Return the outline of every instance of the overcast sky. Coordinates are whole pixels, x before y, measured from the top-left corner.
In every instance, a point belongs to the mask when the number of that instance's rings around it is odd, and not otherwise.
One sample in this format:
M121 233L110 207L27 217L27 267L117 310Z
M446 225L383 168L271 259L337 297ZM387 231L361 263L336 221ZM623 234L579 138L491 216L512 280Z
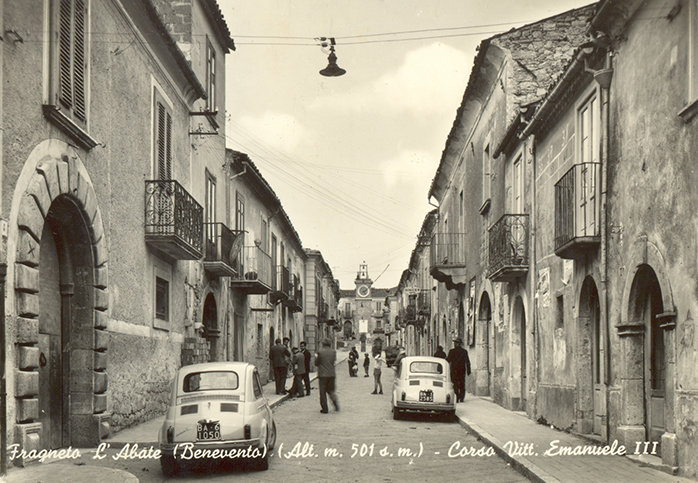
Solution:
M306 248L320 249L343 289L353 289L358 265L365 260L369 266L369 274L379 287L395 287L407 265L425 215L432 209L426 197L469 77L477 47L483 38L593 2L575 0L506 0L492 1L454 0L286 0L218 0L237 48L226 57L227 147L248 153L277 194ZM327 66L327 55L313 38L335 36L338 65L348 71L343 77L327 78L317 72Z

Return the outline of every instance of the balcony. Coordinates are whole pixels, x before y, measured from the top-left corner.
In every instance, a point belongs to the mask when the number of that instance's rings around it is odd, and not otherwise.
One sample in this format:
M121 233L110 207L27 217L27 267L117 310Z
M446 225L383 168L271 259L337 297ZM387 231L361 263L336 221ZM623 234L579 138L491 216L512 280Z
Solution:
M319 323L325 323L330 321L328 319L329 315L329 305L324 300L324 298L320 298L317 307L317 315Z
M288 268L284 266L278 265L273 267L272 284L270 295L270 301L274 304L280 302L278 301L284 302L289 299L291 291L291 282Z
M416 304L417 314L421 316L429 317L431 313L431 290L425 289L421 289L417 294L416 300Z
M455 284L462 284L466 283L465 233L438 233L433 235L431 240L430 261L430 273L432 277L438 281L446 284L449 289Z
M303 307L303 289L300 283L300 279L295 273L292 277L293 280L290 288L290 292L289 296L286 301L282 302L290 309L291 312L298 312L302 311Z
M271 290L272 282L272 272L271 257L265 253L257 246L249 246L241 248L241 262L235 276L231 277L231 287L241 292L248 294L266 294Z
M489 230L489 264L488 277L495 282L507 282L526 274L529 268L529 217L525 214L517 215L503 215Z
M166 254L176 260L197 260L203 257L203 208L177 181L171 180L146 181L145 192L145 242L150 246Z
M204 269L214 276L221 276L232 277L237 275L236 265L239 254L239 245L235 246L238 240L238 244L242 241L243 233L239 231L231 231L224 223L204 223L205 242Z
M599 179L600 163L582 163L572 167L555 185L555 252L557 256L567 259L575 259L597 248L600 244L599 219L600 215L599 200Z

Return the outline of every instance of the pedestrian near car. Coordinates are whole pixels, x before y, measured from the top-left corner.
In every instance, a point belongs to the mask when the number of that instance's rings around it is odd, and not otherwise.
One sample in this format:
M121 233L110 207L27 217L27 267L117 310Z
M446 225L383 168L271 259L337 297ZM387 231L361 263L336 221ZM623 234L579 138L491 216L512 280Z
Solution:
M287 378L289 378L293 379L293 355L291 351L290 340L290 338L284 336L283 341L283 345L289 350L289 354L291 354L286 358L287 368Z
M374 391L370 394L383 394L381 379L383 360L380 352L376 354L374 360Z
M436 357L446 359L447 357L447 355L443 349L443 348L440 344L437 348L436 352L434 353L434 357Z
M369 377L370 358L368 353L365 353L365 357L363 363L363 364L365 371L365 376L363 377Z
M340 410L338 397L336 393L335 382L336 376L335 372L336 352L331 346L331 340L325 339L315 355L315 364L317 368L320 397L321 413L328 413L327 396L332 402L336 411Z
M281 339L276 338L275 345L270 350L270 355L269 357L273 368L276 387L276 394L286 394L285 383L288 369L287 360L290 356L290 351L281 343Z
M446 359L450 364L451 377L456 395L457 402L463 402L465 397L465 376L471 374L471 368L467 350L462 347L463 341L461 337L454 339L454 348L450 350Z
M293 367L294 381L290 393L292 397L304 397L303 384L303 376L305 373L305 357L296 346L292 350L293 354Z
M356 356L354 352L354 348L351 349L349 353L347 361L348 363L349 376L354 378L354 368L357 363L356 358Z
M300 341L300 352L304 355L305 371L303 375L303 379L305 387L306 395L309 396L311 392L310 377L310 369L311 355L307 348L305 341Z

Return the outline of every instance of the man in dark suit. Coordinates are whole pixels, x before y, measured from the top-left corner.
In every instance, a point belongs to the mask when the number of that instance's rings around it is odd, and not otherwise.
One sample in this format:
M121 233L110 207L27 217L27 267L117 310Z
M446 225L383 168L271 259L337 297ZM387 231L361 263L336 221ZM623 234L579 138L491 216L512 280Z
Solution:
M454 348L450 350L446 359L450 364L451 377L453 384L457 400L457 402L463 402L465 395L465 376L471 374L471 368L467 350L462 347L463 341L460 337L455 339L454 340Z
M310 372L310 368L311 354L307 349L305 341L300 341L300 350L304 357L305 365L305 373L303 376L303 380L306 392L306 395L310 395L311 390L310 389L310 378L309 376Z
M281 339L277 338L273 347L271 347L269 356L274 372L274 377L276 385L276 394L286 394L285 383L287 375L288 367L287 361L291 354L288 348L281 343Z

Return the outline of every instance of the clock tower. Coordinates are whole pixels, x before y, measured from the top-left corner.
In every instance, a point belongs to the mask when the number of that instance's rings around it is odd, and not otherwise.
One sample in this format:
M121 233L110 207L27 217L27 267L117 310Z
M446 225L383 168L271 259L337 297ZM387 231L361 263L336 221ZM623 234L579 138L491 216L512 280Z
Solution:
M371 295L371 291L372 281L368 275L368 266L365 261L360 265L355 282L356 287L355 291L357 299L370 299Z

